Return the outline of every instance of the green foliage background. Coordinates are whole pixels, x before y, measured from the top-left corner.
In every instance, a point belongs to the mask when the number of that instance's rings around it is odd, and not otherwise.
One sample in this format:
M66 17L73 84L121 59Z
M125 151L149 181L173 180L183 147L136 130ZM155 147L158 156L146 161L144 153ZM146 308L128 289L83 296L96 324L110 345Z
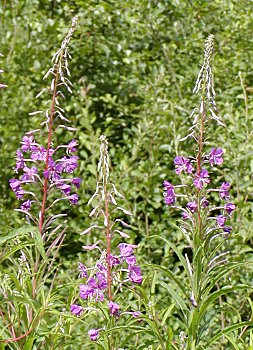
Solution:
M65 108L72 123L78 129L75 136L79 141L80 175L83 179L78 206L70 210L68 236L61 254L63 268L74 274L78 259L87 262L87 253L82 253L81 245L95 242L96 237L80 238L79 233L90 225L86 203L95 189L96 177L96 168L99 152L98 138L102 133L108 137L110 146L111 174L113 181L125 196L127 201L126 207L134 213L131 240L140 245L139 259L143 264L150 262L176 267L175 258L168 249L151 236L155 234L164 237L183 247L182 236L173 226L179 215L164 205L162 183L164 179L171 181L175 179L173 160L177 153L187 155L192 146L192 140L180 144L179 139L186 135L191 124L190 115L197 101L192 91L198 71L202 62L204 39L212 32L215 36L215 57L213 65L218 108L226 125L224 129L213 127L211 144L222 146L225 151L225 161L219 176L232 183L232 197L239 210L233 217L233 231L227 244L234 259L252 261L252 209L253 137L252 133L253 111L253 77L252 64L253 42L253 5L251 1L233 1L219 0L209 1L129 0L123 1L65 0L2 0L0 6L1 30L1 51L5 56L1 61L1 68L5 71L0 80L9 86L1 91L0 134L1 155L0 159L1 217L1 235L6 234L10 227L18 227L23 219L13 211L18 204L8 186L8 180L14 176L13 168L15 152L24 133L39 127L39 121L27 114L41 108L41 100L35 100L36 94L44 87L42 77L50 66L52 56L67 31L73 15L78 14L80 18L78 28L71 46L72 59L70 63L71 79L74 85L74 94L67 97ZM236 276L237 282L252 281L252 270L241 271ZM250 319L249 306L240 306L240 294L237 301L243 319ZM160 288L157 292L158 306L162 308L162 293ZM175 333L179 327L180 322L173 325Z

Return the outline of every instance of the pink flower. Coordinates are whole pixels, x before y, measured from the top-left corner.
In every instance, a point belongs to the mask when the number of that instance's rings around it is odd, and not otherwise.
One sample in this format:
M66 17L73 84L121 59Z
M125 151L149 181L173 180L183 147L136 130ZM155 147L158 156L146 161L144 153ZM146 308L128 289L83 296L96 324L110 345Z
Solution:
M222 159L223 151L221 148L214 149L216 148L212 148L212 149L209 155L209 160L211 165L217 164L215 165L221 165L223 162L223 157Z
M176 174L178 174L184 171L187 173L192 173L193 169L193 167L189 160L186 158L180 156L176 156L174 160L174 164L176 165Z
M142 282L142 279L141 270L139 266L129 266L129 271L130 271L129 275L129 279L133 282L139 284L143 283Z
M108 306L110 311L110 315L114 316L118 316L119 314L119 310L120 308L118 304L114 302L110 301L108 304Z
M198 176L198 174L195 175L195 180L194 178L193 184L197 189L201 190L203 188L204 184L208 184L210 182L209 175L208 171L205 169L203 169Z
M74 304L72 304L70 308L71 313L77 316L80 316L82 313L84 309L82 306Z
M88 335L89 335L91 341L96 341L98 337L98 334L99 330L93 329L92 329L88 331Z

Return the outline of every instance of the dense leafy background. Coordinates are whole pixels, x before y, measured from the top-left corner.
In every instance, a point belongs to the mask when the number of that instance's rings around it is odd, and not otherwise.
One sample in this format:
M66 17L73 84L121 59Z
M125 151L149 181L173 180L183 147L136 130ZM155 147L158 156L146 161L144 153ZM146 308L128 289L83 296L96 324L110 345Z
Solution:
M65 0L2 0L0 6L1 30L1 51L5 56L0 63L5 72L0 81L8 84L8 88L1 91L0 135L1 155L0 159L1 217L1 234L5 234L11 227L18 227L23 219L13 211L17 203L8 186L8 181L13 175L14 156L24 132L38 127L40 121L27 115L41 106L41 101L33 99L44 86L42 78L51 63L51 58L67 30L74 14L78 14L80 19L77 31L71 45L72 59L70 63L71 79L74 85L74 94L67 97L65 108L72 123L78 130L75 136L79 141L80 175L83 179L80 195L80 204L69 213L68 239L61 253L64 268L74 273L78 259L87 260L87 254L82 253L81 245L85 239L80 237L78 233L90 225L86 203L95 189L96 177L96 168L99 152L98 136L104 134L109 138L111 163L111 177L126 198L126 207L134 213L132 241L140 244L139 258L143 264L147 262L164 263L169 266L176 264L175 257L156 239L150 237L154 234L165 237L179 245L183 245L182 236L172 225L177 218L177 214L164 206L162 182L165 178L172 181L176 178L172 164L175 154L189 154L189 149L193 149L192 141L179 142L191 125L190 115L197 102L197 97L191 94L202 61L204 39L211 33L215 34L215 44L214 73L218 107L226 125L224 129L213 126L211 143L225 148L225 160L220 175L232 183L233 195L238 209L233 218L233 232L227 244L234 258L252 260L252 209L253 137L252 133L253 107L252 95L253 89L252 55L253 5L251 1L233 1L221 0L207 1L129 0L125 1ZM252 271L245 270L235 275L237 282L252 281ZM244 321L250 317L249 305L245 305L240 312ZM163 308L161 291L157 289L158 307ZM180 322L171 324L177 333ZM236 317L230 309L227 317ZM92 243L97 237L88 237ZM237 300L240 309L240 295Z

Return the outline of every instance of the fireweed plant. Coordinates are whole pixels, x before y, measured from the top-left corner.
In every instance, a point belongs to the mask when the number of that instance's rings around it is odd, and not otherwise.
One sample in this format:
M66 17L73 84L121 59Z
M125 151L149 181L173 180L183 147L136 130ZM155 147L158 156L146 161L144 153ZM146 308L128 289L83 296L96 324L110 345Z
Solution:
M92 313L96 312L102 315L104 319L99 328L92 328L88 330L88 334L90 341L95 342L104 349L118 349L122 344L113 331L118 326L122 331L122 321L126 328L131 328L132 324L139 320L141 313L136 307L136 300L131 301L133 307L129 310L123 301L121 295L125 287L131 290L142 283L141 269L137 264L135 253L137 245L126 243L125 240L130 238L129 234L121 229L129 229L130 225L121 218L121 214L126 215L133 215L129 211L118 205L117 201L124 198L117 190L114 184L110 181L109 174L109 164L108 143L105 136L101 136L100 159L98 165L98 180L95 192L87 204L93 204L93 208L90 213L89 217L95 217L97 222L81 233L81 235L86 235L97 229L102 231L101 238L93 244L82 248L95 255L94 265L88 268L79 262L79 271L82 282L79 286L79 303L75 301L71 306L70 310L72 314L82 317L83 314Z
M53 64L46 74L44 78L52 77L50 86L42 90L37 96L38 97L46 93L49 97L46 103L48 107L45 112L41 111L33 112L29 115L45 114L45 119L41 124L41 128L28 132L22 138L21 145L16 154L15 177L10 180L10 186L20 203L18 211L25 215L28 224L6 237L3 252L0 256L0 263L11 264L10 273L1 276L1 298L0 313L1 319L0 342L8 343L11 349L23 349L24 344L33 343L38 335L40 326L43 327L43 335L36 343L37 349L41 348L46 349L53 344L52 340L60 331L62 339L62 328L59 322L47 328L44 316L52 310L56 313L59 302L59 298L53 290L57 267L55 260L65 237L66 225L66 213L59 213L55 211L58 202L64 202L74 206L78 200L76 190L80 187L81 179L73 175L78 165L78 157L76 153L77 143L75 139L70 140L65 144L56 144L56 133L61 128L67 131L74 131L61 106L65 91L71 92L71 84L69 77L68 60L70 56L68 48L77 24L77 17L74 17L72 24L60 48L54 55L52 60ZM59 223L59 219L65 218L63 222ZM18 260L14 253L19 255Z
M171 346L176 349L195 350L208 349L223 336L223 342L225 334L228 342L230 341L229 333L248 324L247 322L232 325L230 320L226 320L222 311L222 298L229 293L234 293L240 289L248 288L248 286L231 284L220 287L219 283L221 279L230 273L233 269L238 268L238 263L230 262L229 250L223 251L224 241L228 240L233 231L229 223L231 215L235 209L235 204L231 201L229 192L231 184L225 180L221 181L218 188L212 186L216 167L221 167L224 160L224 150L211 144L209 126L212 121L221 126L225 126L218 114L215 99L215 95L211 65L214 43L214 36L210 35L206 40L204 54L204 62L200 70L193 92L200 95L200 106L192 111L193 124L188 134L182 141L192 136L196 143L195 153L190 156L177 156L174 160L175 172L181 179L181 185L175 185L165 179L163 184L165 188L164 196L166 205L181 211L182 217L179 228L187 241L186 253L184 254L172 243L165 239L164 240L175 252L185 271L185 280L181 281L176 275L168 271L169 277L176 282L178 289L177 293L170 284L162 283L163 287L172 295L180 309L182 318L185 328L180 334L179 339L172 342ZM220 331L210 336L210 330L215 321L220 323ZM209 312L214 302L217 311L213 314Z

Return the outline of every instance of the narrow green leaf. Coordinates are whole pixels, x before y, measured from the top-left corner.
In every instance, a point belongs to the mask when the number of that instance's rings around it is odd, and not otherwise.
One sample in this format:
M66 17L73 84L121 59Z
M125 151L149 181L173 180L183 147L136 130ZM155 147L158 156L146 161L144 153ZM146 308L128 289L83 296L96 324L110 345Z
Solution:
M225 295L229 293L234 292L238 290L249 289L253 289L253 287L252 286L244 285L240 285L236 286L232 286L232 287L227 286L220 289L214 292L210 295L208 297L204 302L200 308L199 313L198 320L198 324L199 324L207 308L218 298L223 295Z
M33 228L34 238L36 246L38 250L45 262L48 262L48 259L45 252L44 245L41 235L38 229L37 228Z
M14 238L18 236L26 235L34 230L34 227L30 225L26 225L21 227L20 228L11 230L6 236L0 236L0 245L1 245Z
M174 280L185 296L187 299L188 297L188 292L187 294L186 288L176 276L170 270L165 267L159 265L151 264L146 266L156 267L154 268L159 269L167 274L170 278Z
M174 304L170 305L167 309L166 308L162 319L161 325L164 326L167 319L171 313L174 308L175 305Z
M186 304L183 299L179 296L178 292L177 292L173 289L167 284L162 281L160 283L161 287L162 286L167 290L179 306L181 310L184 315L184 316L186 320L186 316L185 311L189 311L188 306L187 308Z
M33 246L36 244L32 243L29 243L25 242L12 246L13 247L8 247L8 249L7 251L3 251L1 255L0 253L0 264L5 260L9 258L11 255L17 251L21 250L29 246Z
M242 328L246 326L252 326L252 321L247 321L239 323L238 323L225 328L225 329L220 332L214 336L213 337L206 345L206 347L207 349L219 339L223 336L224 336L235 330Z
M177 247L173 243L168 241L168 240L163 237L157 236L159 235L155 235L150 237L156 237L163 240L166 244L168 244L171 248L177 255L184 268L187 273L189 279L191 282L191 273L189 269L188 265L185 259Z
M171 328L172 327L168 327L167 332L166 348L166 350L171 350L173 336L173 332Z
M35 337L31 337L28 341L27 339L26 342L23 348L23 350L32 350L33 346L34 339L36 339Z
M228 335L224 335L225 338L228 339L228 340L233 346L235 350L241 350L237 345L233 339Z
M151 295L155 295L156 280L157 275L157 271L155 270L153 274L153 277L151 287Z
M209 273L206 277L204 281L202 291L201 293L203 298L210 293L210 291L214 288L216 284L221 278L225 276L230 272L235 269L245 265L245 263L241 263L235 262L237 263L232 262L225 265L220 266L219 270L218 271L216 270L215 269L214 273ZM205 289L204 289L206 285L209 286ZM218 272L220 270L222 272Z

